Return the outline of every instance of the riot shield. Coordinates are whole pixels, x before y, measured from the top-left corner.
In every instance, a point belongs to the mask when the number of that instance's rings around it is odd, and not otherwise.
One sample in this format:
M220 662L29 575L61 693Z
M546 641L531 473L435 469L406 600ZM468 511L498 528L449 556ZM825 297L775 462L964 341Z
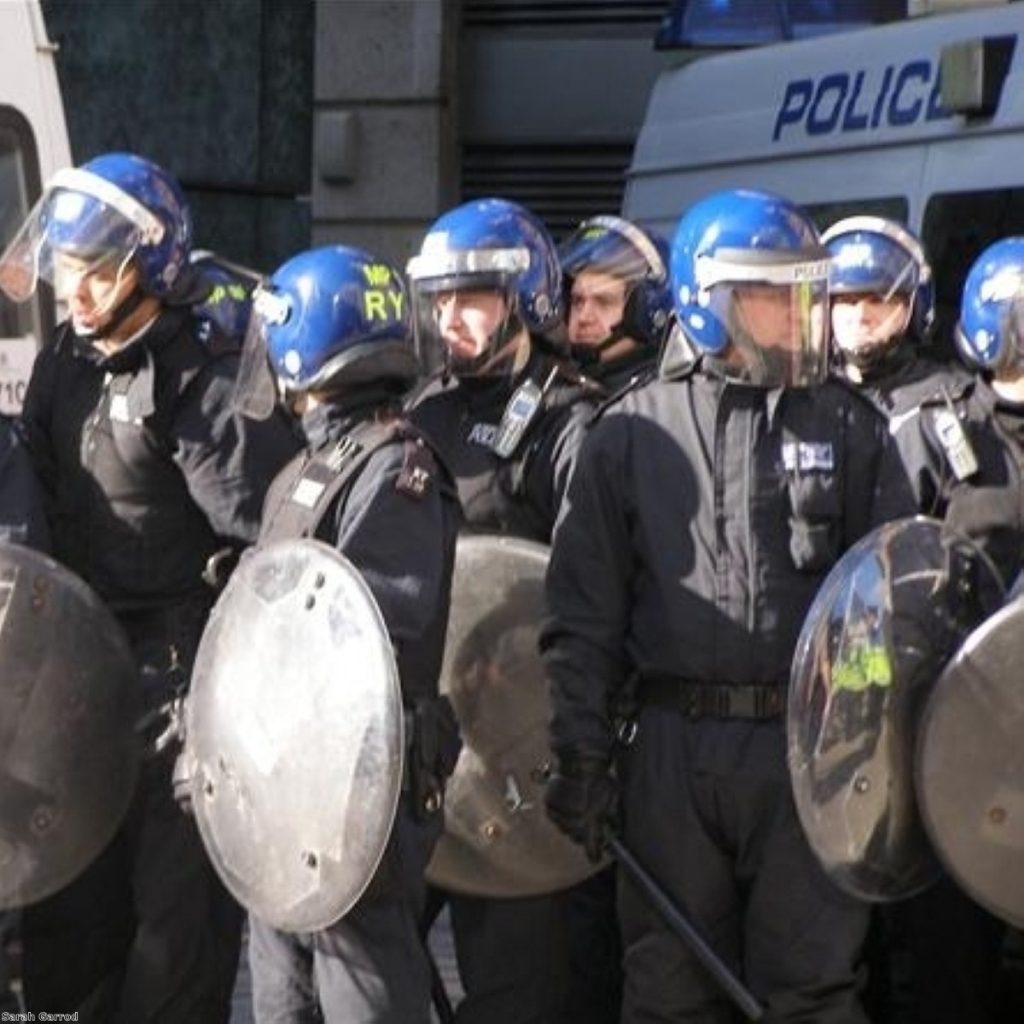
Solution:
M543 603L543 585L548 553L545 546L521 539L469 534L458 541L441 690L449 697L460 725L464 748L446 790L445 827L427 870L428 880L441 887L463 893L495 897L527 896L557 891L582 880L597 870L579 847L561 834L545 816L543 792L551 760L548 733L551 708L537 642Z
M389 839L401 789L404 745L403 715L397 667L382 616L363 578L341 554L318 541L287 539L245 554L214 608L198 650L187 709L186 744L196 818L207 852L227 887L249 911L279 929L298 932L318 931L340 919L359 899L376 870Z
M137 779L140 745L135 728L138 717L139 678L127 639L108 609L82 580L50 559L28 548L0 543L0 907L9 908L35 902L63 888L86 868L111 840L130 803Z
M927 703L921 723L917 751L917 790L925 826L946 869L973 899L1018 928L1024 927L1024 687L1020 678L1024 661L1024 598L1018 597L972 632L941 675Z
M1002 594L997 574L967 542L947 540L939 522L919 517L886 524L862 539L838 562L824 582L804 621L793 662L787 716L788 757L797 810L813 851L833 881L857 897L877 901L898 900L924 888L937 876L938 866L923 829L914 794L912 754L924 701L958 642Z

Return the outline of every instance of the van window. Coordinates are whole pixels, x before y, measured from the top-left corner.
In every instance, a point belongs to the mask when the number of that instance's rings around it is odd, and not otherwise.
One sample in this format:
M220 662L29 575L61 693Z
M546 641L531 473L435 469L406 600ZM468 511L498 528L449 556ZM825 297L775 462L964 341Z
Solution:
M878 216L905 224L909 213L908 201L903 197L892 197L876 199L843 201L815 204L807 204L803 207L813 220L817 228L822 232L840 220L851 216Z
M923 221L923 241L933 267L936 285L937 324L939 335L949 337L958 317L964 281L971 266L984 249L999 239L1014 235L1024 235L1024 188L957 193L937 194L927 201Z
M22 115L11 108L0 105L0 252L4 249L25 218L41 190L38 156L30 127ZM44 329L52 329L52 315L44 316L42 303L38 293L32 302L16 305L0 294L0 412L15 413L19 411L36 349L36 339L44 337Z
M970 266L985 248L999 239L1014 235L1024 235L1024 188L935 195L927 202L923 223L923 239L936 273L937 302L949 305L959 305L963 283Z

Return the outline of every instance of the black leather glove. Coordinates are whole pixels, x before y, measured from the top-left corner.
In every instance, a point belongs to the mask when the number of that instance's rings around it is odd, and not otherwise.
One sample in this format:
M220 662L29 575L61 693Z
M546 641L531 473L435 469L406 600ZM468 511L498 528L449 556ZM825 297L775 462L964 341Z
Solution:
M584 846L589 859L596 863L603 857L606 836L619 830L619 787L608 763L600 758L562 756L548 781L545 796L545 805L548 816L556 826L574 841Z

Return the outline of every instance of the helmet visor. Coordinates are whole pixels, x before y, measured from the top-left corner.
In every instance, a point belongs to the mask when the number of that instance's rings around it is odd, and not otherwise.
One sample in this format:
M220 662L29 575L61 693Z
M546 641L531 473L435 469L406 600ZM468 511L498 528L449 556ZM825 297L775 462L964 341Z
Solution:
M272 415L278 400L278 387L269 356L268 329L271 325L285 322L291 314L290 302L270 289L259 287L253 292L253 302L234 386L233 407L247 418L264 421Z
M721 250L715 256L697 260L698 283L707 298L707 314L718 319L731 343L722 362L729 377L765 387L808 387L821 383L827 375L828 311L828 258L822 251L780 253L761 250Z
M497 377L513 374L519 365L517 340L524 335L517 328L513 291L496 281L490 286L477 279L469 286L439 288L436 281L412 281L411 290L414 337L419 361L428 375L448 371L459 377Z
M1009 351L1013 353L1018 364L1024 362L1024 292L1019 292L1006 303L1002 318L1001 332L1006 340Z
M668 277L663 258L654 243L635 225L615 218L595 217L583 223L559 248L559 260L564 274L570 277L587 270L603 272L616 277L631 285L643 280L662 282Z
M907 331L911 315L911 299L904 294L887 295L874 293L857 293L839 294L831 293L831 316L834 341L840 351L849 355L884 348Z
M148 209L101 177L79 169L67 169L55 175L46 190L0 258L0 288L15 302L25 301L33 295L41 278L55 288L58 300L66 300L86 277L100 268L114 268L126 266L140 246L159 241L164 231L162 223Z

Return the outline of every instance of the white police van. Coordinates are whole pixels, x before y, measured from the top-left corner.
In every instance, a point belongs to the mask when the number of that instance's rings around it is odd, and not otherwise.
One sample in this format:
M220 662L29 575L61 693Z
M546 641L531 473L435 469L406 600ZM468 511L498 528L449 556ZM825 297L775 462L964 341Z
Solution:
M874 213L902 220L922 235L937 273L937 295L946 328L955 315L965 271L987 243L1009 234L1024 234L1024 2L921 17L861 30L707 57L663 73L655 85L629 170L623 214L670 234L681 212L705 194L720 188L749 187L776 191L806 206L822 228L851 213Z
M0 248L1 252L36 201L46 180L59 168L71 164L70 149L54 58L55 48L47 36L38 0L1 0L0 5L0 37L2 49L0 64ZM32 303L16 306L0 293L0 412L18 412L39 341L48 335L53 323L54 311L38 294Z

